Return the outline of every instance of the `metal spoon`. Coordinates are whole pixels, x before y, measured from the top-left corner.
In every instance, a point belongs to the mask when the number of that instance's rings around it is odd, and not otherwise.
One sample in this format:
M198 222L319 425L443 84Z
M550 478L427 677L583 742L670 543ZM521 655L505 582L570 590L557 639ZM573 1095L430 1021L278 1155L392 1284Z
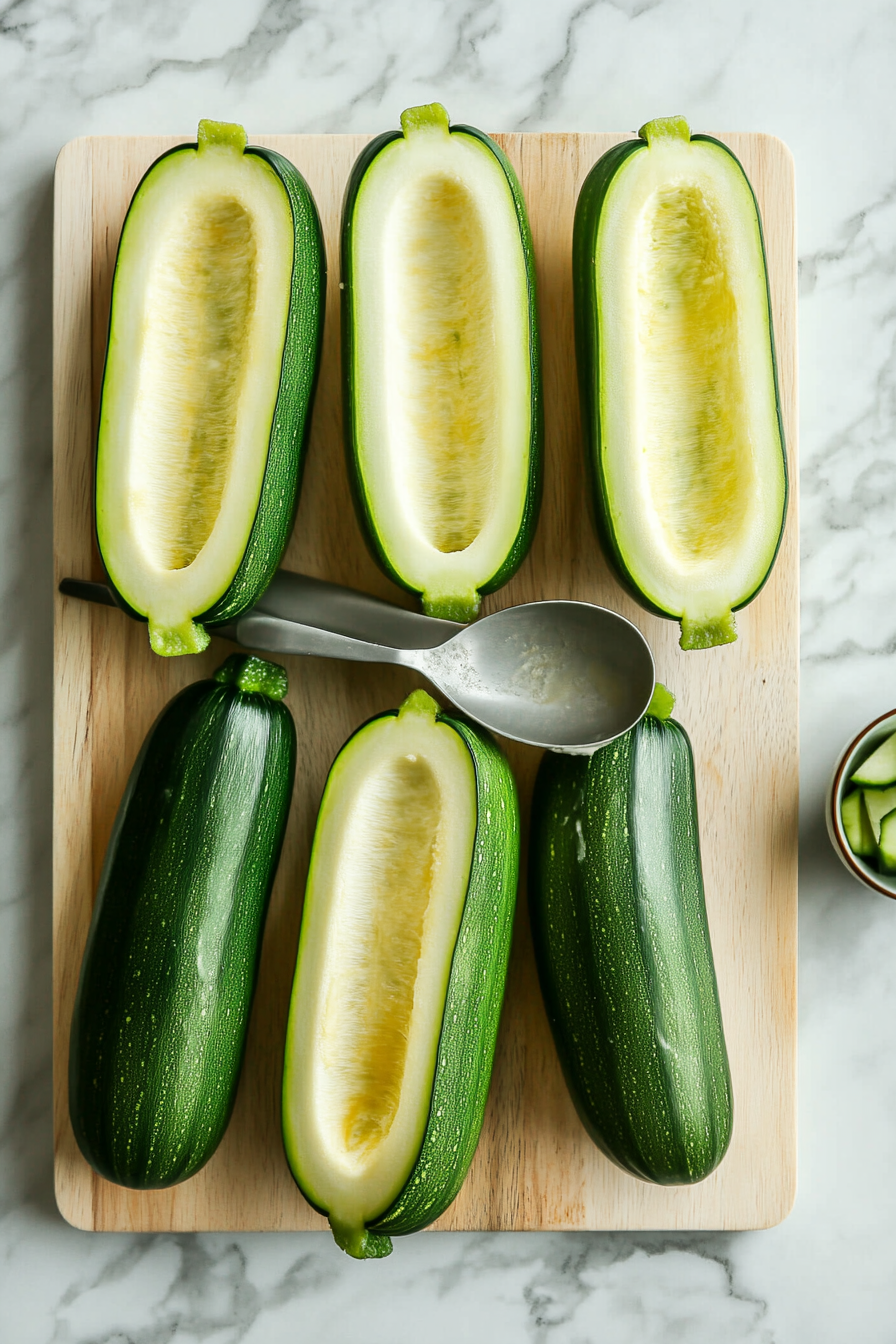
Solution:
M506 608L467 626L422 616L340 586L280 571L260 602L240 619L213 631L244 646L275 653L315 655L354 661L396 664L417 670L465 715L505 737L548 749L584 752L604 744L631 727L643 714L653 693L655 675L652 654L642 634L625 618L604 608L576 601L544 601ZM112 599L106 586L65 579L59 587L70 595L108 602Z

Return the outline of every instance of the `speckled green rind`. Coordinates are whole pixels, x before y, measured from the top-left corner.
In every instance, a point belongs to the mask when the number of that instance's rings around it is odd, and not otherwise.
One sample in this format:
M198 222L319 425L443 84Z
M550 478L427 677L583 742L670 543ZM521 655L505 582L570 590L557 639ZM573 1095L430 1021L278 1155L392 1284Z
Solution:
M72 1024L69 1072L70 1114L78 1145L90 1165L108 1180L137 1189L163 1188L189 1178L210 1158L226 1129L235 1097L256 980L265 917L286 824L296 760L295 727L286 705L259 692L239 690L240 661L257 680L259 659L231 659L222 670L228 681L201 681L186 688L163 711L146 738L121 801L106 856L83 962ZM271 673L275 695L281 685Z
M681 615L658 606L640 588L619 547L603 468L601 430L600 338L596 289L594 276L601 216L611 184L633 154L648 151L647 139L641 137L615 145L599 159L582 185L576 208L573 238L573 284L576 351L586 461L594 521L606 556L619 582L645 609L665 618L679 620ZM767 264L764 268L771 359L775 393L775 405L784 474L784 495L781 524L777 542L763 577L747 595L738 595L730 610L738 611L754 599L769 577L780 548L786 516L789 487ZM724 151L734 162L750 189L763 260L766 256L761 217L755 194L738 159L723 143L708 135L691 135L691 143L706 142ZM697 632L684 648L706 648L735 639L732 622L729 629L719 629L718 636Z
M267 461L255 518L241 562L225 590L213 606L194 618L199 624L213 626L230 622L251 607L266 589L277 569L293 529L310 426L312 405L318 375L323 331L326 279L326 257L318 212L309 187L293 164L275 151L250 146L245 152L261 158L272 168L284 187L293 217L295 245L289 309L277 398L271 428ZM128 216L138 204L142 187L157 167L172 155L199 149L195 142L176 146L155 160L139 183L130 204ZM132 617L145 622L147 618L133 609L115 586L114 575L106 569L109 586L118 605ZM109 332L115 319L114 281ZM121 232L124 239L128 219L127 215ZM102 546L97 532L97 544L102 558Z
M519 813L515 781L504 753L488 733L457 717L440 714L437 721L450 725L465 741L474 765L477 794L477 820L469 885L449 977L428 1120L420 1153L403 1190L385 1213L369 1224L372 1231L392 1235L411 1234L429 1225L447 1209L462 1186L479 1140L488 1093L506 981L517 889L520 835Z
M731 1084L704 901L692 756L686 733L676 722L648 718L588 759L545 754L535 786L530 847L530 913L541 988L565 1078L580 1118L595 1143L621 1168L642 1179L664 1185L690 1184L706 1178L722 1160L730 1139L732 1120Z
M451 125L450 134L464 134L484 145L495 157L509 185L514 202L525 261L528 298L531 405L528 480L525 503L517 535L497 571L479 589L481 596L497 590L513 576L529 551L537 525L543 490L543 405L540 340L536 299L534 249L523 195L513 167L499 146L483 132L465 125ZM401 131L383 133L368 144L356 160L348 181L343 205L341 251L341 309L344 428L345 445L352 495L361 528L371 554L390 579L408 592L421 593L394 570L364 489L358 446L354 369L352 233L356 199L364 178L384 148L403 137ZM469 619L469 613L448 607L438 612L441 617L462 621Z

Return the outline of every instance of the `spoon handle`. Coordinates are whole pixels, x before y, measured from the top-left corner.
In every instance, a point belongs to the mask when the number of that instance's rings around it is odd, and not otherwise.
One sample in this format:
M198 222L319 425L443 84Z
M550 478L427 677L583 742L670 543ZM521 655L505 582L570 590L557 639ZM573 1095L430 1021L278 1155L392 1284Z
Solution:
M213 632L248 647L275 653L327 657L351 661L395 664L416 667L416 654L414 650L405 650L355 638L325 629L252 611L227 626L220 627Z
M348 636L355 639L395 648L428 649L443 643L464 627L454 622L425 616L356 590L298 573L280 569L253 609L255 614L264 614Z

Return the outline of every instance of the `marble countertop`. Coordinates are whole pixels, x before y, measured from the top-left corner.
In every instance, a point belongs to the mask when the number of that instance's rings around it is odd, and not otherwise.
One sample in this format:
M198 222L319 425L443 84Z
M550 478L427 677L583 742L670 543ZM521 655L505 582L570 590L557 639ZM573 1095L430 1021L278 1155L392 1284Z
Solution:
M892 600L896 530L896 96L896 8L879 0L731 0L558 0L547 6L528 0L186 0L8 0L0 5L0 521L2 620L0 991L0 1334L1 1344L279 1344L288 1341L532 1341L538 1344L647 1344L681 1338L693 1344L891 1343L896 1335L896 1165L891 1160L896 1123L896 907L855 885L836 860L824 832L821 803L832 761L849 734L895 703L896 605ZM390 1260L359 1265L344 1258L326 1235L95 1236L70 1229L55 1211L52 1176L50 992L51 690L51 258L53 161L63 142L86 133L190 132L202 115L241 121L252 131L377 131L394 124L402 107L438 98L462 120L491 129L619 130L679 110L699 129L767 130L785 139L795 155L799 198L802 515L802 813L800 907L800 1192L791 1218L770 1232L734 1234L429 1234L401 1242Z

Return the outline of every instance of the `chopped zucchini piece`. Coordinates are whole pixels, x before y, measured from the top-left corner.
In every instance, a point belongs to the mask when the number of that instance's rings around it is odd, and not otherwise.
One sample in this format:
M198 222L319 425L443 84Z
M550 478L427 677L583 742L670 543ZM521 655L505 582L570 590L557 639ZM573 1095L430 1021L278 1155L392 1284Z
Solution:
M876 847L875 838L864 802L861 789L844 798L841 807L841 817L848 844L853 854L859 857L869 857L875 854Z
M896 732L894 732L867 758L851 776L851 782L861 785L879 787L896 783Z
M878 849L878 854L881 870L888 873L896 872L896 807L882 818L880 828L880 841Z

